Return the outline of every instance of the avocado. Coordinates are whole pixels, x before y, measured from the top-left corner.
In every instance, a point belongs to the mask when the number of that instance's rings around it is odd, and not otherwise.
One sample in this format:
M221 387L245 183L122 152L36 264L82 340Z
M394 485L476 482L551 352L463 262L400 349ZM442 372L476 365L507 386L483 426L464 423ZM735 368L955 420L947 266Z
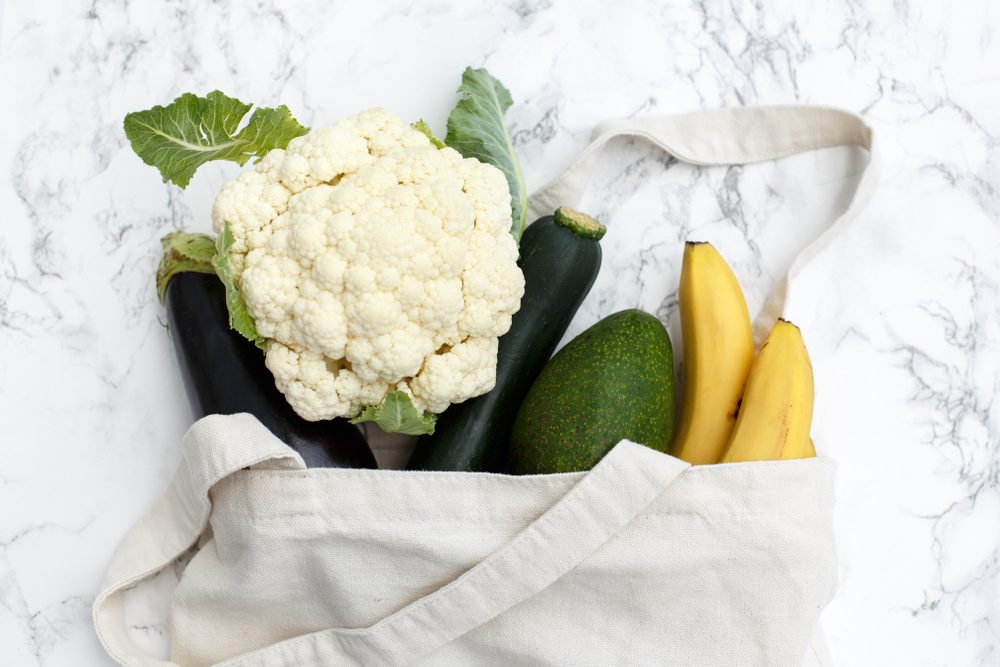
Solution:
M589 470L620 440L628 439L662 452L667 452L674 428L674 375L672 347L668 332L658 319L642 310L630 309L613 314L598 322L571 341L548 362L527 393L516 416L510 441L511 471L517 474L556 473Z

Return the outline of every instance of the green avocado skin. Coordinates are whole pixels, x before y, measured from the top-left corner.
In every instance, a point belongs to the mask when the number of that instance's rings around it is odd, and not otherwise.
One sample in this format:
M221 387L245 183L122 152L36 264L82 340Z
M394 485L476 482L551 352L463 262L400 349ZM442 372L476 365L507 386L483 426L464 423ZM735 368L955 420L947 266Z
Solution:
M510 441L511 471L517 474L557 473L590 470L619 440L628 439L662 452L667 452L674 428L674 375L672 347L668 332L655 316L631 308L606 317L572 340L549 361L526 395L515 420Z

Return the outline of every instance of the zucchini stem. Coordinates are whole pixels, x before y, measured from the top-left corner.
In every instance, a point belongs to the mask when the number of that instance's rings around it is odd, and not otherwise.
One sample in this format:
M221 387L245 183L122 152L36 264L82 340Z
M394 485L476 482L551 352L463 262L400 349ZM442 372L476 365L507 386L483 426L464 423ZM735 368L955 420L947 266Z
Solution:
M590 216L579 211L564 206L558 208L555 213L555 222L560 225L567 228L580 237L597 241L601 239L606 233L606 227Z

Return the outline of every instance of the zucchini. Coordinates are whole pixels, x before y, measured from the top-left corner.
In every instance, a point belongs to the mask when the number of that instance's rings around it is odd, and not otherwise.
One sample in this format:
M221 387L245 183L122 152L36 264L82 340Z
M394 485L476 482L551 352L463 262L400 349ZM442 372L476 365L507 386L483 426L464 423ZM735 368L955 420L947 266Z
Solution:
M210 273L182 272L172 276L166 284L165 303L169 327L191 408L196 420L208 414L250 413L276 436L298 452L309 467L376 468L376 461L359 429L344 418L311 423L297 415L274 384L273 376L266 368L262 351L230 327L226 301L226 288L216 275Z
M525 279L525 290L519 310L513 317L511 328L499 341L496 386L491 392L450 407L439 416L434 434L419 438L409 463L409 469L455 471L502 471L506 466L509 433L521 401L551 355L596 279L601 263L601 249L598 242L606 229L596 221L581 213L563 208L554 216L545 217L528 226L521 240L519 264Z

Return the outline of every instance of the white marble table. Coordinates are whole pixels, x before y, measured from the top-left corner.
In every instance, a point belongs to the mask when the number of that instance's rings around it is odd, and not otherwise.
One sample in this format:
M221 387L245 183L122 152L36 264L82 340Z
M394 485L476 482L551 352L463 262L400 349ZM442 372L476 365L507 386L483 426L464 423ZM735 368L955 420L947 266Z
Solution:
M877 129L883 157L883 185L863 217L810 266L786 311L802 326L813 355L818 391L814 436L821 452L838 460L840 587L823 620L838 665L1000 665L1000 37L1000 7L989 0L958 2L583 2L351 3L122 2L73 0L53 3L0 2L0 597L0 665L110 666L91 629L88 610L113 547L171 476L190 416L152 282L161 234L177 229L207 230L214 191L237 167L211 164L183 191L167 186L129 150L120 127L123 115L186 92L219 88L255 103L284 103L312 127L377 104L441 129L463 67L485 65L511 88L516 102L509 116L530 186L537 187L564 167L602 119L764 103L825 103L861 112ZM857 156L833 150L754 167L700 170L670 162L652 148L623 142L610 148L584 204L609 222L604 270L572 332L619 307L640 306L658 314L677 332L674 293L682 240L688 236L715 241L731 259L756 309L797 250L834 218L858 175ZM163 647L162 603L176 578L171 571L130 599L129 616L145 644Z

